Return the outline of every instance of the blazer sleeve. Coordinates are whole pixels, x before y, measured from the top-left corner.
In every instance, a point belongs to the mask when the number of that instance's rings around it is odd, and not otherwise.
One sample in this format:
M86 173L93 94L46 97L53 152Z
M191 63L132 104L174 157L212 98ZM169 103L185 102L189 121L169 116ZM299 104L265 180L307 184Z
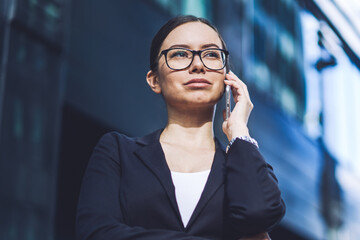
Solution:
M191 236L184 232L173 231L164 229L146 229L139 227L131 227L123 223L123 215L121 209L119 198L120 180L120 165L117 140L114 134L109 133L104 135L95 148L91 157L83 179L78 205L76 224L76 235L78 240L119 240L128 239L151 240L155 239L160 240L178 239L177 240L203 239L205 238Z
M278 224L285 214L285 203L281 197L281 193L278 187L278 182L271 166L267 164L257 148L252 144L243 140L237 139L230 148L227 154L225 168L225 197L224 201L225 207L225 224L227 231L228 239L237 239L243 236L249 236L263 232L269 232L272 228Z

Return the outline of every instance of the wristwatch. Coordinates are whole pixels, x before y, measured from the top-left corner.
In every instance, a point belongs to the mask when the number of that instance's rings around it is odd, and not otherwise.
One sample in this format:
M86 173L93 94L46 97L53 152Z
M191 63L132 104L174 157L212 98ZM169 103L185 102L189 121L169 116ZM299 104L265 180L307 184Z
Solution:
M256 140L248 136L238 136L233 138L232 138L228 145L227 144L226 153L229 150L230 146L234 143L236 139L240 139L248 142L253 144L256 148L259 148L259 146Z

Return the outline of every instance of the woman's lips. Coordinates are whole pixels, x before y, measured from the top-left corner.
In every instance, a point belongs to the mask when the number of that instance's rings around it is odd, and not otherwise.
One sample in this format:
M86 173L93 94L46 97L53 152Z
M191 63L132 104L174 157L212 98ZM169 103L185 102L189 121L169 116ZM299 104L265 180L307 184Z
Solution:
M191 80L185 83L185 85L193 87L205 87L211 85L211 84L208 80L204 79L191 79Z

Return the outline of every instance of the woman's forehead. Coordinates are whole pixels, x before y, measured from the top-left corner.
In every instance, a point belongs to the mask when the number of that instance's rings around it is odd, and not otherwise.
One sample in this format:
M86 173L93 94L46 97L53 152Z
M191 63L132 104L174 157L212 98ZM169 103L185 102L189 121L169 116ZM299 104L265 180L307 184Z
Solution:
M166 49L174 45L186 45L190 48L200 48L205 45L214 44L221 48L222 44L217 32L212 28L206 24L199 22L190 22L181 25L172 30L165 39L162 45L162 49Z

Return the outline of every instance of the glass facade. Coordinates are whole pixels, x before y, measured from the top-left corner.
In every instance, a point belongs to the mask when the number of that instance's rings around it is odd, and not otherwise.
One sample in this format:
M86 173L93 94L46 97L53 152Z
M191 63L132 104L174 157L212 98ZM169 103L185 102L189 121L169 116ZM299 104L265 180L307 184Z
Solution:
M311 13L305 12L302 14L304 33L304 38L306 66L307 96L311 100L307 102L307 119L306 124L308 132L313 137L321 137L325 143L329 151L335 160L335 177L342 189L342 204L341 208L335 204L331 207L338 210L337 216L347 220L341 227L335 226L329 226L328 237L333 240L337 234L338 239L355 239L359 233L352 223L360 221L360 214L359 209L355 206L360 200L360 189L352 183L360 181L360 165L358 161L360 156L360 152L357 146L360 141L360 129L356 123L360 121L360 103L358 94L360 90L360 72L345 53L338 38L326 23L317 19ZM336 59L335 63L330 60ZM319 120L321 115L321 123Z
M211 12L212 0L199 0L195 1L189 0L152 0L161 6L172 15L177 15L182 14L187 15L187 14L196 16L206 18L210 20L212 19Z
M264 0L253 1L253 15L248 16L252 19L252 23L253 35L251 47L253 54L252 64L254 74L248 72L249 79L262 91L270 96L286 112L302 121L305 109L305 91L304 87L302 47L299 12L299 9L295 1L281 1L271 2Z
M15 20L20 24L26 26L33 34L37 34L44 38L46 38L48 42L52 42L58 45L63 44L64 24L66 23L64 15L65 0L20 0L16 1Z
M8 42L6 52L2 56L4 72L2 72L3 89L1 98L0 155L0 197L1 201L0 232L0 239L53 239L54 220L53 216L55 205L57 156L61 89L60 80L62 64L63 25L64 17L61 11L61 1L23 1L7 1L8 6L16 6L13 16L3 23L2 27L8 30L6 37Z

